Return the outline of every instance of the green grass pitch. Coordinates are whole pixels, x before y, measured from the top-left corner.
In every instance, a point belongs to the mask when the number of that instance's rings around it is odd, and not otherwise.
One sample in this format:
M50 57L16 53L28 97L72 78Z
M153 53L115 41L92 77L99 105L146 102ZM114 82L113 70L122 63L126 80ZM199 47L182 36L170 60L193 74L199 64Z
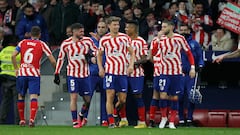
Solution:
M151 128L139 129L135 129L132 127L109 129L107 127L93 126L89 126L81 128L75 129L70 126L37 126L33 128L25 127L14 126L6 125L0 125L0 135L240 135L240 128L179 128L175 130L170 129L166 128L166 129Z

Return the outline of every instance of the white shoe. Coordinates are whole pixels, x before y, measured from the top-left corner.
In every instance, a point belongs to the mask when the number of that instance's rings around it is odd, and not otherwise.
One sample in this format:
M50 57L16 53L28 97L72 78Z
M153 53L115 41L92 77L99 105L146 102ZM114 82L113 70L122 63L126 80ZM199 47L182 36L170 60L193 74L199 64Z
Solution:
M167 117L162 117L161 121L159 125L159 128L162 128L160 129L164 128L168 120Z
M173 122L170 122L169 124L169 128L172 129L176 129L176 128Z

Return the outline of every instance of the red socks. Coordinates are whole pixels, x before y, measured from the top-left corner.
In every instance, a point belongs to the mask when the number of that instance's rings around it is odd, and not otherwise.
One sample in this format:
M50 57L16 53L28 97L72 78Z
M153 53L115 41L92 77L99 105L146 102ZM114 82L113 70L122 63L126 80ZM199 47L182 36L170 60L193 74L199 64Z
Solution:
M138 108L139 121L144 121L145 122L145 107L140 107ZM153 120L151 119L151 115L150 115L150 120ZM150 114L151 114L151 113Z
M20 120L25 120L24 115L25 104L24 100L18 100L17 104L18 108L18 109Z
M35 120L35 118L38 108L38 103L37 99L33 99L35 98L31 99L30 108L30 112L31 110L30 115L30 119Z

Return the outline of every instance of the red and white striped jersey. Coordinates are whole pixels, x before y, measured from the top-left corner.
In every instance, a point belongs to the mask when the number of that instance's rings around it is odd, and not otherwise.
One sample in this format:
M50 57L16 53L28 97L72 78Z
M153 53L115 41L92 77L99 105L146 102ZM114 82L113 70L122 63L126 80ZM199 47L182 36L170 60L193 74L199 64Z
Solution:
M141 37L139 35L136 39L132 39L131 45L134 51L135 55L135 61L141 60L141 56L146 56L148 52L148 46L147 42ZM144 76L144 71L142 67L143 66L137 66L139 67L134 67L134 70L132 74L130 74L130 77L137 77ZM129 65L130 62L130 55L128 52L127 59Z
M128 67L127 60L127 54L128 52L127 47L130 47L131 45L131 40L129 36L123 33L118 33L118 36L116 37L112 37L109 32L108 34L105 35L100 39L99 46L100 51L105 51L106 59L105 68L105 72L110 74L119 75L127 75L127 65Z
M210 35L206 32L204 30L201 23L197 22L196 22L192 24L193 33L192 34L193 39L197 41L197 42L205 47L209 47L208 46L210 42ZM207 25L212 26L213 24L213 22L210 16L208 15L204 15L200 17L196 17L194 14L192 17L193 20L197 20L204 23L204 25Z
M154 71L153 74L154 78L156 76L160 76L160 68L161 70L160 63L160 56L161 56L159 52L161 51L158 51L156 55L153 56ZM153 48L154 43L155 44L159 44L159 40L158 37L155 37L152 41L150 45L150 50L154 49Z
M162 36L159 42L158 46L158 50L160 54L160 73L166 75L177 75L182 74L181 57L181 51L182 49L186 52L190 50L190 48L187 42L183 36L179 34L175 33L174 32L173 37L169 38L166 36Z
M85 56L90 50L90 49L94 52L98 51L92 40L88 37L84 37L80 40L76 42L75 43L72 39L72 37L70 37L62 42L59 53L56 67L55 74L59 74L61 69L64 62L64 58L66 55L68 60L67 69L67 76L70 76L80 78L88 77L89 75L89 65L87 61L86 60Z
M20 52L21 56L21 62L20 67L18 72L18 76L32 76L39 77L40 75L40 62L43 55L43 53L45 53L47 57L48 56L52 54L48 46L43 41L34 39L25 39L21 41L16 48L17 51Z

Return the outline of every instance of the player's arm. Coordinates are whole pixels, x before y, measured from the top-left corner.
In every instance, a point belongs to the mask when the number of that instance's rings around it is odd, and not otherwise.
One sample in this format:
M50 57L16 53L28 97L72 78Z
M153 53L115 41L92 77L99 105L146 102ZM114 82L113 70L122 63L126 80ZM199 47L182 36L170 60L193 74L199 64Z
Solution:
M127 48L129 52L130 56L130 61L127 72L129 73L127 74L131 74L132 73L134 68L132 67L134 67L135 55L133 48L130 46L127 47Z
M56 66L55 71L54 75L55 73L54 83L58 85L60 84L60 79L59 75L64 62L65 53L64 48L63 46L65 45L61 45L60 51L58 57L57 62L55 68Z
M213 62L220 63L223 59L227 59L240 57L240 49L238 49L234 51L229 53L225 53L221 55L217 56L217 58L213 60Z
M53 55L49 55L48 58L50 62L54 69L56 68L56 60Z
M182 42L182 46L188 58L188 60L191 66L190 70L189 75L191 78L195 77L195 65L194 58L192 54L191 50L187 42L184 37L180 38L182 39L181 42Z
M103 51L99 49L97 53L97 63L99 70L99 76L103 78L105 74L105 71L102 64L103 59L102 61L103 54L104 52Z
M133 65L137 65L142 64L147 62L148 47L148 45L144 39L143 44L140 54L141 59L133 63L135 64Z

